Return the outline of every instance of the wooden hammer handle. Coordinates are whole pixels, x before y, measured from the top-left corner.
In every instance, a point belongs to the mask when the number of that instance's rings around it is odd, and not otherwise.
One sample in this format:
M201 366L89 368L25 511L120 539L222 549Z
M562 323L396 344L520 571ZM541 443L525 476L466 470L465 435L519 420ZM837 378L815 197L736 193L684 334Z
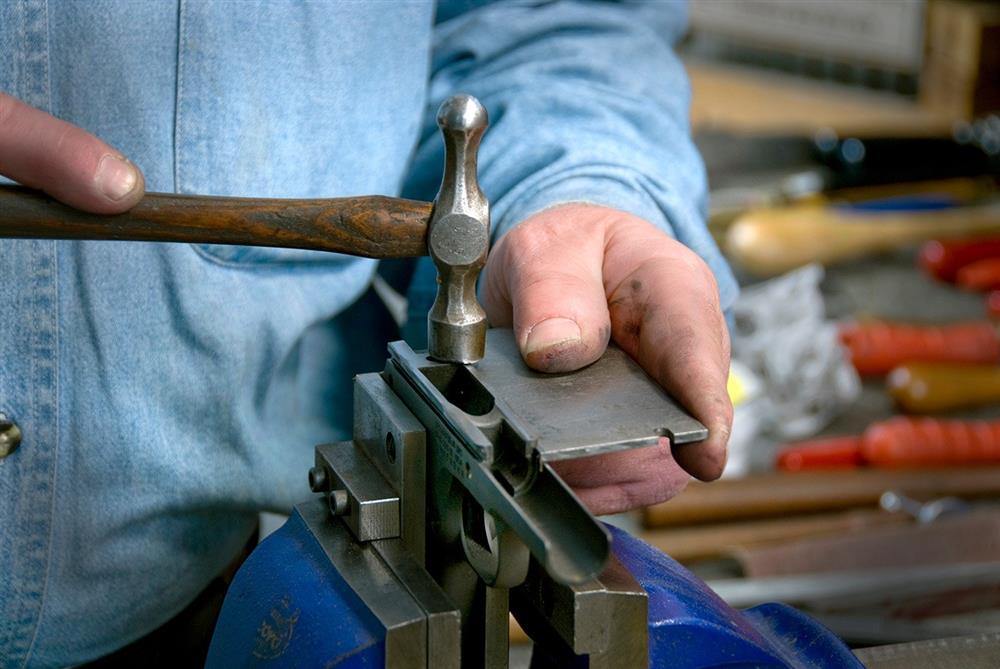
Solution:
M61 204L39 191L5 185L0 187L0 237L149 241L282 247L335 252L374 258L400 258L426 255L426 233L432 207L431 203L379 196L326 199L258 199L147 193L135 207L121 215L101 215L85 213Z

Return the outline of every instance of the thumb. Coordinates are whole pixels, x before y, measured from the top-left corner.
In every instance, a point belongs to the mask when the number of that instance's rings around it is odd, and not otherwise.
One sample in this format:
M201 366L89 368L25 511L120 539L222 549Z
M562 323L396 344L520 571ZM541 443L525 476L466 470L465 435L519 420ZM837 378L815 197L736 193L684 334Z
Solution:
M603 353L610 337L611 327L603 279L603 229L587 230L580 227L604 228L601 223L584 221L574 215L574 210L585 205L563 205L532 216L510 231L497 245L488 260L483 300L487 315L493 326L512 327L523 358L528 366L543 372L564 372L581 368L597 360Z
M61 202L89 212L108 214L126 211L138 202L145 190L142 173L118 151L78 127L31 107L8 95L0 93L0 174L30 187L41 189Z

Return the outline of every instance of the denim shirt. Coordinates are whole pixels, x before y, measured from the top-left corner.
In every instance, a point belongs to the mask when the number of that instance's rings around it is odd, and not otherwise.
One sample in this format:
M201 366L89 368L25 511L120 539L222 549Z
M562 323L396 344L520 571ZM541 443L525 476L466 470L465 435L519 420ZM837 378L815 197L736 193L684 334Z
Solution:
M499 235L532 212L565 201L590 201L624 209L650 220L700 253L715 270L725 306L735 297L735 284L704 227L705 184L702 166L687 136L688 88L670 45L683 29L684 9L673 4L529 3L330 3L96 0L3 0L0 4L0 89L102 137L142 167L150 191L280 197L328 197L383 193L431 200L441 177L442 149L433 114L443 97L459 91L477 95L489 110L492 124L481 151L481 181L493 204L494 231ZM25 436L19 449L0 462L0 667L61 666L93 659L145 634L177 613L229 562L252 531L259 509L283 510L309 496L306 479L314 444L350 437L351 370L377 369L386 352L371 334L376 319L363 307L347 308L367 290L375 261L305 251L147 243L0 240L0 411L16 421ZM415 283L415 312L424 311L432 284Z

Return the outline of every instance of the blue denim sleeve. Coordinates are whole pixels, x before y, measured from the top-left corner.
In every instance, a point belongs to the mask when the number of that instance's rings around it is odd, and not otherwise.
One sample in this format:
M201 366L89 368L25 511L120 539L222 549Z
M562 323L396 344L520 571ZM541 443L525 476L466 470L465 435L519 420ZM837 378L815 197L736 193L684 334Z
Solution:
M481 152L480 178L491 201L495 237L533 213L559 203L581 201L619 208L652 222L698 253L716 273L723 309L728 309L737 295L737 284L705 226L706 186L704 167L691 141L687 115L691 95L682 65L673 52L672 44L683 32L686 19L685 5L678 2L554 2L536 6L521 2L441 2L434 42L431 86L425 126L405 192L414 197L432 199L439 177L442 156L433 114L443 98L460 90L481 98L492 118Z

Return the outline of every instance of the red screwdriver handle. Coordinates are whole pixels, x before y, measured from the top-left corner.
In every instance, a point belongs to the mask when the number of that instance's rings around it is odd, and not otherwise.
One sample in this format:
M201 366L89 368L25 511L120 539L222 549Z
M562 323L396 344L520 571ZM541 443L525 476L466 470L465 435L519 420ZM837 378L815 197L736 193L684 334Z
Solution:
M926 272L939 280L951 282L955 280L960 269L968 264L989 258L1000 258L1000 238L989 237L957 240L935 240L925 243L920 250L919 262Z

